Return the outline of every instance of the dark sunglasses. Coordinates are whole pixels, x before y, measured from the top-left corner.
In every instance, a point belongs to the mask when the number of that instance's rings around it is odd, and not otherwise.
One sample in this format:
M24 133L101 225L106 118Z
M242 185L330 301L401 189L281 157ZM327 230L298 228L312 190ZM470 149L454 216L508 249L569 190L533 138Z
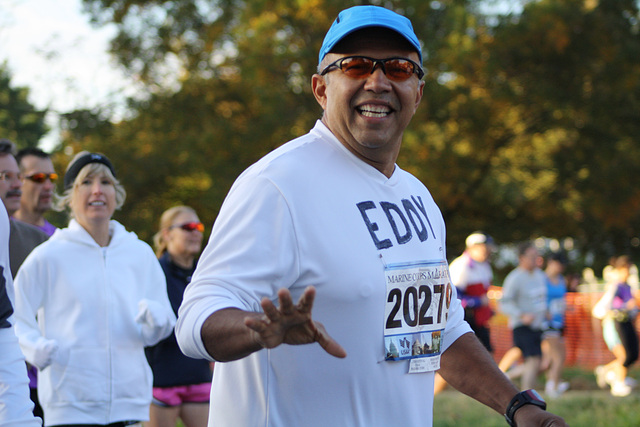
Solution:
M201 222L189 222L179 225L173 225L169 227L169 229L178 228L188 232L191 232L196 230L203 233L205 228L203 223Z
M54 173L37 173L30 175L24 177L36 183L44 183L48 178L53 184L58 178L58 174Z
M382 70L389 80L401 82L409 79L415 72L420 80L424 76L424 72L420 66L415 62L409 59L396 57L384 59L378 59L362 56L348 56L339 59L325 67L320 74L323 76L334 69L340 69L343 73L349 77L359 79L364 79L375 71L376 67L380 64Z

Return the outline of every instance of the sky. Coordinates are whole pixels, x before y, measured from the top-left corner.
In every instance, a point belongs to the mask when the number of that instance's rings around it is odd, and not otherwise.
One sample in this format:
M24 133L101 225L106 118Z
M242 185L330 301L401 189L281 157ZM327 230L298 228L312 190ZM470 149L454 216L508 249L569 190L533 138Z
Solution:
M134 88L107 53L109 39L115 34L115 27L94 28L90 25L88 15L82 13L81 0L0 0L0 63L7 62L12 78L11 83L12 87L25 86L30 89L29 101L38 109L49 109L53 112L47 118L48 125L54 128L41 142L41 148L49 149L58 143L57 113L82 108L89 108L108 102L122 103L125 95L133 95Z

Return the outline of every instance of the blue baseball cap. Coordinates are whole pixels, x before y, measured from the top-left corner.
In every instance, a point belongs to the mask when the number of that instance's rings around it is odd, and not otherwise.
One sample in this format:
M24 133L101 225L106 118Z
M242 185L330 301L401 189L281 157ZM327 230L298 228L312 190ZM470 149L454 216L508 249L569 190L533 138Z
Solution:
M355 6L341 11L325 36L322 46L319 52L319 63L335 46L340 41L346 36L358 30L371 27L382 27L387 28L396 32L405 38L416 50L419 55L420 63L422 63L422 53L420 44L409 19L390 10L379 6L365 5L367 6Z

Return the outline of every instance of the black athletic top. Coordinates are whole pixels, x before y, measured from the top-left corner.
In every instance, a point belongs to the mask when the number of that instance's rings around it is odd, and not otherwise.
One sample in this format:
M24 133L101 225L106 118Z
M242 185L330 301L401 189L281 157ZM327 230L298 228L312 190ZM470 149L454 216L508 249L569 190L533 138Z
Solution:
M182 353L177 343L175 333L151 347L145 348L146 356L154 375L153 387L169 387L198 384L210 382L212 378L212 373L209 362L205 360L189 358ZM159 260L167 280L167 291L169 299L176 316L183 299L184 290L190 281L195 267L187 270L172 262L166 251Z

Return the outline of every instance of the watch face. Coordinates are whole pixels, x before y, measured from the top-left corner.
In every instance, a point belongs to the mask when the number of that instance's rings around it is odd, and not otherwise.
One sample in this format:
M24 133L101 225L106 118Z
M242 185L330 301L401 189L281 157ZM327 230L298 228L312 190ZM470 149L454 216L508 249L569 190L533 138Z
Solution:
M532 389L526 391L528 392L531 396L530 397L534 398L537 400L545 402L544 401L544 400L539 394L536 390Z

